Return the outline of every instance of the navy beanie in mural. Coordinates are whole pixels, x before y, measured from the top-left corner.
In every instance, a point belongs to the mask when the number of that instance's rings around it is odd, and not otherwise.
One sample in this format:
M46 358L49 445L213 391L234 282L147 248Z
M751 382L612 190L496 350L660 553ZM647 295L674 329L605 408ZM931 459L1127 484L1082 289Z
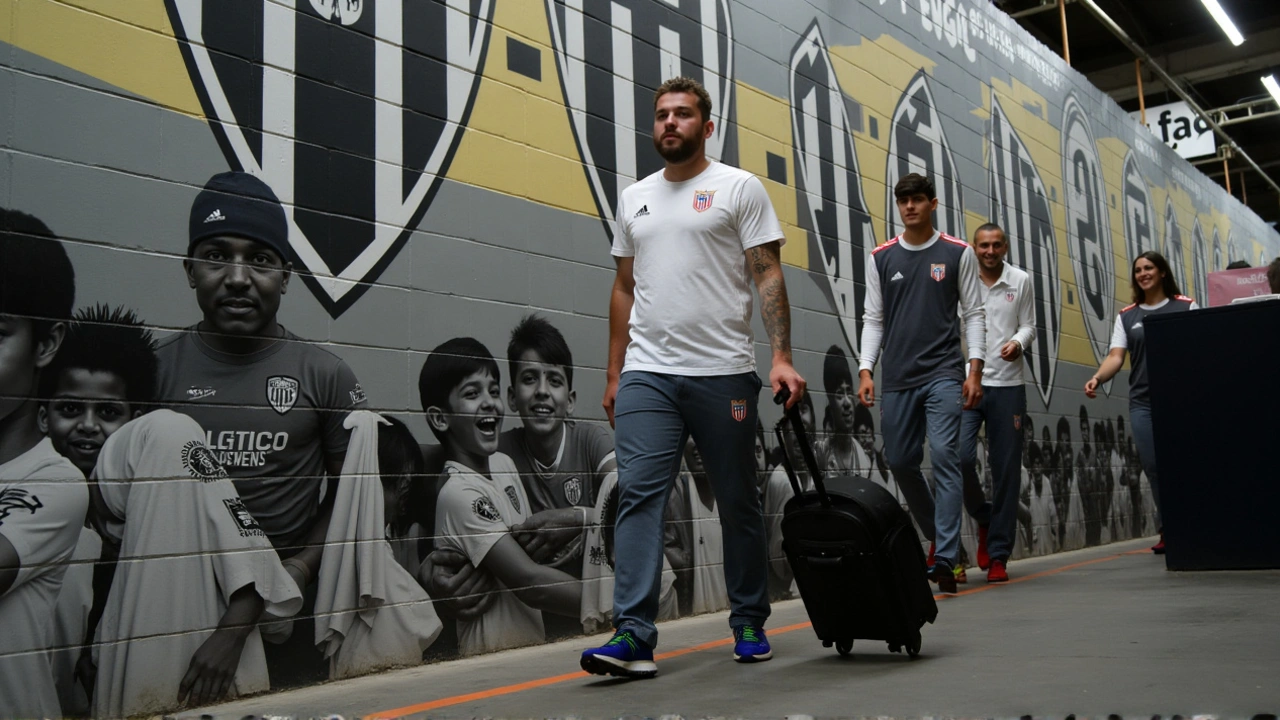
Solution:
M207 238L219 236L234 236L254 240L275 250L284 261L290 261L287 221L283 207L276 195L266 183L251 174L237 171L228 171L212 176L193 202L190 214L188 256L192 253L197 243Z
M848 358L842 349L836 345L832 345L825 355L823 372L824 390L828 393L835 393L842 382L847 382L856 390Z

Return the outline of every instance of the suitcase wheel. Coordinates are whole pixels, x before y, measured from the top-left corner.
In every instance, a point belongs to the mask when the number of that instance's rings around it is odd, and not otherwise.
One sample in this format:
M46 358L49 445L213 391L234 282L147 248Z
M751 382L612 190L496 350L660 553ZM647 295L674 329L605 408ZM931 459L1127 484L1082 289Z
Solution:
M888 645L889 651L893 653L901 653L902 649L901 645L893 644L892 643Z
M835 643L837 651L842 657L847 656L851 653L853 644L853 639L847 640L840 640Z
M919 656L922 642L922 638L919 630L912 631L912 637L907 646L907 650L909 657L913 660Z
M833 641L827 640L823 640L822 644L824 648L829 648L833 646Z

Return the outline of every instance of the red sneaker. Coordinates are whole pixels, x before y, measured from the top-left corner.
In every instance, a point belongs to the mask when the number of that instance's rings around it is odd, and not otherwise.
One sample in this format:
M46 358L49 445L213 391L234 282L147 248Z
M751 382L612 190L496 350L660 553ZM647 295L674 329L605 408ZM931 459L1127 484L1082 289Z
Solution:
M1009 581L1009 576L1006 569L1004 560L992 560L987 575L987 583L1001 583Z
M1161 533L1160 538L1157 544L1151 547L1151 551L1155 554L1160 555L1165 554L1165 544L1163 538L1163 533Z
M987 570L990 564L990 558L988 554L988 527L984 526L979 526L978 531L977 563L980 569Z
M927 569L931 572L934 566L935 562L934 558L935 550L936 543L931 542L928 553L926 561Z

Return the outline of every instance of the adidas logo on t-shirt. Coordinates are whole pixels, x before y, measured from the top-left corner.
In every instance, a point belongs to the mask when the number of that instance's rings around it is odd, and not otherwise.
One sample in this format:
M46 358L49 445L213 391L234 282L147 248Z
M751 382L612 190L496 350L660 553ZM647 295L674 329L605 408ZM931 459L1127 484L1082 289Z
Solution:
M891 279L891 281L895 281L903 279L904 276L900 272L896 272L894 276Z
M643 206L633 215L633 219L638 218L643 216L647 216L650 214L647 208L647 204Z
M222 221L227 218L221 213L220 209L215 209L209 214L203 222L206 223Z

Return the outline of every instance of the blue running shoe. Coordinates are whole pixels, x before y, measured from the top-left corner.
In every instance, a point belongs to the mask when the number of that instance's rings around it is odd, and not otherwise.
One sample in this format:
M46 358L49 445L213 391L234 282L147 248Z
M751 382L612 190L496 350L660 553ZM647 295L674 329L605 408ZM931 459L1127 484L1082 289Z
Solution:
M771 648L763 628L752 625L743 625L733 629L735 638L734 653L734 660L741 663L768 661L772 656Z
M654 678L657 673L657 667L654 661L652 649L640 641L628 630L620 630L603 646L586 650L582 654L580 663L583 670L593 674L629 678Z

